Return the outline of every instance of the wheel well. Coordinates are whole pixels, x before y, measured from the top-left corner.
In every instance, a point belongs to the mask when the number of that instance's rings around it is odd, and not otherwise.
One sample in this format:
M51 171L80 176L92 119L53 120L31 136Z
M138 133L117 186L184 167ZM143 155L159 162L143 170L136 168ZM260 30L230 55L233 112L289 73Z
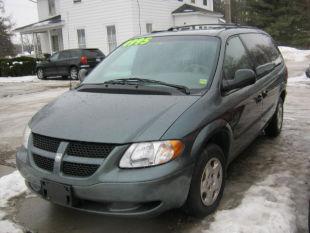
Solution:
M227 161L229 153L230 145L230 138L228 132L227 133L225 129L224 129L217 131L208 141L208 143L213 143L217 145L223 150L226 159Z
M282 99L284 103L286 96L286 92L287 91L283 90L280 96Z

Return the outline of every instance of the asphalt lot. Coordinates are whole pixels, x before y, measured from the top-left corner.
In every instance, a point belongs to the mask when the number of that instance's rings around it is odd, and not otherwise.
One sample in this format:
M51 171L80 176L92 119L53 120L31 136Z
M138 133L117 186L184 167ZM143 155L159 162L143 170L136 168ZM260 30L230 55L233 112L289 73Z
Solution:
M310 121L309 117L310 109L310 82L291 82L288 87L288 94L285 106L285 116L283 132L277 139L271 139L262 135L232 163L229 169L225 192L219 210L229 210L238 206L252 185L262 181L272 174L287 174L287 176L281 176L274 185L286 186L292 191L291 198L296 217L297 233L307 233L308 206L310 197L309 193L310 167ZM31 232L69 232L73 233L86 232L114 232L133 232L137 233L158 232L207 232L210 225L216 219L216 215L211 215L203 219L195 219L188 217L176 210L168 212L154 219L134 219L114 218L90 214L55 206L33 195L23 195L10 201L9 218ZM15 170L15 163L14 158L17 148L20 146L24 127L34 113L46 104L67 90L69 86L69 82L65 80L49 80L20 83L0 83L0 177ZM289 62L290 77L301 75L307 64ZM268 198L272 194L264 194Z

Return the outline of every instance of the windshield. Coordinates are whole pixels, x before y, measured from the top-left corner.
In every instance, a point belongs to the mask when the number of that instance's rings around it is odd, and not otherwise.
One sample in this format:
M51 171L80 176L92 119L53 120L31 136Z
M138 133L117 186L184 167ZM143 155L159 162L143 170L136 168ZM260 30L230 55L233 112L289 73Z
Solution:
M154 80L167 83L185 86L191 89L202 89L206 87L213 74L217 61L219 46L219 39L214 37L202 36L167 36L163 37L148 37L132 39L123 44L102 62L86 79L82 84L96 84L122 78L140 78Z

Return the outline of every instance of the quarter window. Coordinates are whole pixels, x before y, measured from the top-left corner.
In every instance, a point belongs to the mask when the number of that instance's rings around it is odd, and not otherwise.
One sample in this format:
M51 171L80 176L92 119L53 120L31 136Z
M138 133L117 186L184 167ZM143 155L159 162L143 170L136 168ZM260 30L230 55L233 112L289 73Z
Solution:
M224 70L223 68L224 74L224 78L229 80L234 79L235 72L239 69L252 69L252 65L249 57L240 39L236 36L228 40L227 44L226 45L226 49L224 61Z
M107 26L107 36L109 52L112 52L117 46L116 34L116 30L115 25L111 25L113 26Z
M77 30L78 42L78 47L81 48L86 48L86 40L85 29L79 29Z

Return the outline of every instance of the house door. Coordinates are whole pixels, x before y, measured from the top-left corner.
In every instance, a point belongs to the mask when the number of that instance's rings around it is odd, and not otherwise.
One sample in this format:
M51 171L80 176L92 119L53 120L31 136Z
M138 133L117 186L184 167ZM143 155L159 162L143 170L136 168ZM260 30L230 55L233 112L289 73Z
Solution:
M58 35L53 35L51 36L52 44L52 51L55 52L59 51L59 39Z

